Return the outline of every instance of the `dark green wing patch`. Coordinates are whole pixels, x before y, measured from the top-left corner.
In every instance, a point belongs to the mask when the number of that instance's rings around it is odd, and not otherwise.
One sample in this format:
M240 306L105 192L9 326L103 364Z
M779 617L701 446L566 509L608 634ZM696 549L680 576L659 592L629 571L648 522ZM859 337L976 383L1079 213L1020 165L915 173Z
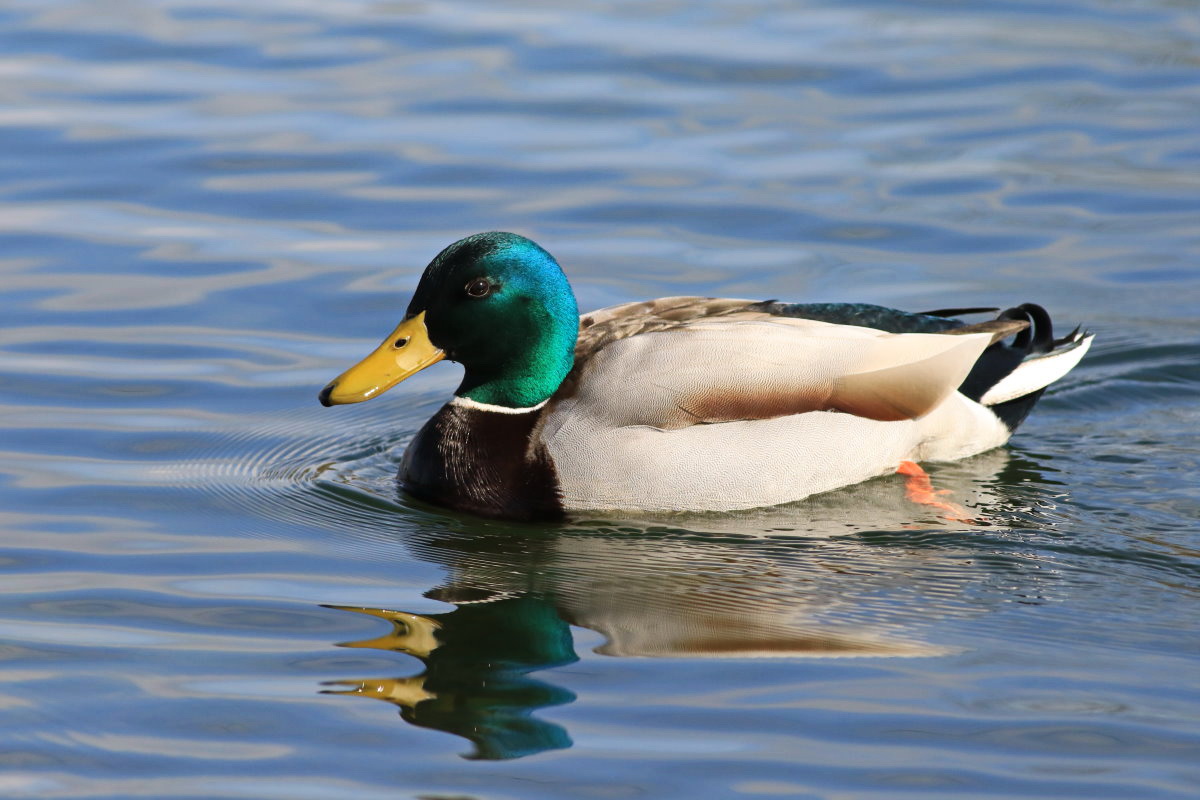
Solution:
M960 320L927 314L908 312L871 304L855 303L780 303L773 300L750 305L747 310L762 311L773 315L806 319L837 324L852 325L880 330L890 333L939 333L962 327L966 324Z

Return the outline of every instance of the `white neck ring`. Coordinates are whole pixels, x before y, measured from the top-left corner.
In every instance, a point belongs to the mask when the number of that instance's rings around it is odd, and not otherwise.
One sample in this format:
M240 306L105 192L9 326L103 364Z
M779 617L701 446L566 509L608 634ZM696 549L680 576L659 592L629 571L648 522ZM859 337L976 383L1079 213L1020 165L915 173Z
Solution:
M531 407L515 408L479 402L467 397L455 395L451 401L450 405L473 410L507 414L526 414L540 409L546 405L548 399Z

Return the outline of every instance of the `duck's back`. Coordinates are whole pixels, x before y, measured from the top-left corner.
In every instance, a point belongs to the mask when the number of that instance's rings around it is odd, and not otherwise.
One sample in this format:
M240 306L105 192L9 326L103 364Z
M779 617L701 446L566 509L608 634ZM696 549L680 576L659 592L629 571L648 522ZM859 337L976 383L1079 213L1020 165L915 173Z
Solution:
M535 436L553 461L564 507L569 509L728 510L780 504L891 472L902 460L955 459L989 449L1005 442L1012 431L996 413L958 391L993 342L1028 327L1024 320L997 320L970 327L960 321L865 306L800 306L702 298L668 298L603 310L582 318L576 368L544 413ZM840 324L829 319L847 318L859 324ZM889 329L926 331L894 334Z

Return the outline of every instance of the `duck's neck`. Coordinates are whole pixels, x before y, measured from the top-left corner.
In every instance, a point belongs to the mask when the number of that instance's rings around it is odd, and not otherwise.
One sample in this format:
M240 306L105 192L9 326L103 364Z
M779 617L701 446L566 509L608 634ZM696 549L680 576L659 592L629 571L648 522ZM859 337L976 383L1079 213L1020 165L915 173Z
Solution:
M483 404L508 409L528 409L543 403L555 393L574 365L574 348L577 329L573 318L570 325L560 324L549 330L542 331L516 353L499 360L485 359L478 363L463 363L466 370L462 383L455 393L457 397Z
M486 412L513 415L529 414L538 411L544 407L548 401L544 400L532 406L521 406L517 407L493 404L479 401L460 395L455 395L449 405L460 408Z
M530 409L544 403L559 388L565 373L553 380L525 379L518 378L485 380L477 383L465 379L455 393L456 397L482 405L505 410L515 410Z
M486 516L510 519L552 519L562 516L561 493L553 463L545 447L533 436L543 411L497 412L495 406L479 407L476 401L457 398L442 408L426 423L409 444L401 463L399 477L405 488L413 495L428 502Z

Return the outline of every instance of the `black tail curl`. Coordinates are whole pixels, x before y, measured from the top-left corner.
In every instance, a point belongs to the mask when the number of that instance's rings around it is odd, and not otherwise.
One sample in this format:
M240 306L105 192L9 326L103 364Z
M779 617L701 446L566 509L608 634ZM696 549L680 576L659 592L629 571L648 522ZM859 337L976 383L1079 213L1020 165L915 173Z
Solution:
M1026 321L1030 325L1015 335L1011 342L1000 341L988 346L958 390L978 403L985 393L1014 371L1025 359L1050 353L1058 347L1077 341L1079 328L1060 340L1054 338L1052 321L1048 313L1042 306L1029 302L1000 312L998 319ZM1025 395L989 407L1011 431L1015 431L1024 420L1045 391L1044 387Z
M992 344L986 349L959 388L961 393L978 402L988 390L1014 371L1027 357L1048 353L1054 348L1053 327L1049 315L1043 307L1029 302L1016 307L1007 309L998 315L997 319L1027 321L1029 326L1015 335L1011 342L1000 341Z

